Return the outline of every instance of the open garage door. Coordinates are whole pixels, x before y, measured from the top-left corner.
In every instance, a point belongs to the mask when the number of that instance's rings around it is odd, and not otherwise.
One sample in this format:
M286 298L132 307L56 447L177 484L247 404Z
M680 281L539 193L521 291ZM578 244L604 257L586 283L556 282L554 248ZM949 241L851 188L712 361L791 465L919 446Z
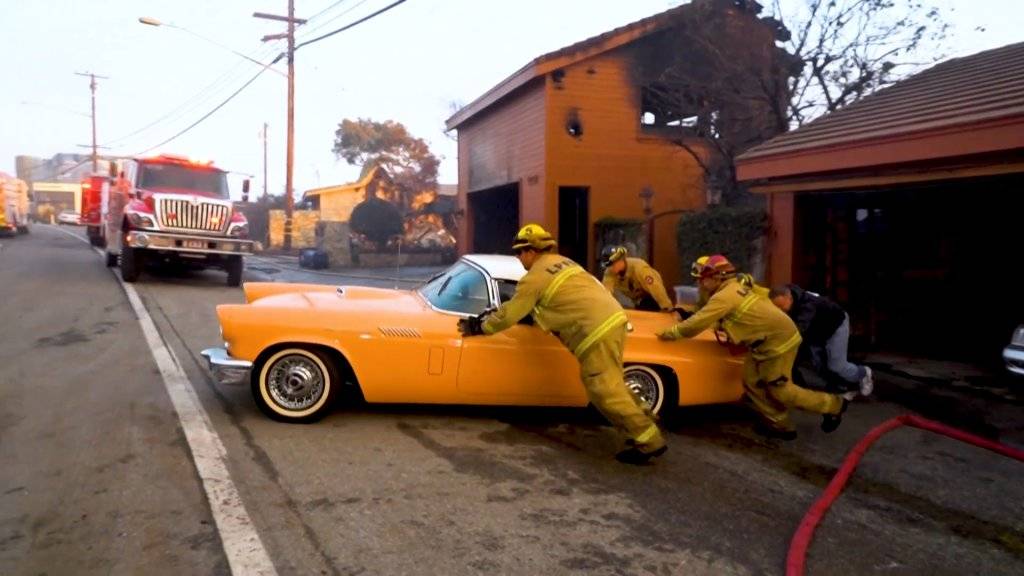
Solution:
M1013 328L1024 321L1024 300L1020 285L1024 257L1019 232L1024 206L1024 176L1017 175L903 189L892 189L858 193L812 194L797 196L794 280L808 288L832 296L849 310L856 344L866 348L996 364Z
M519 229L519 185L516 183L468 193L468 202L472 228L471 252L479 253L510 254L512 240Z

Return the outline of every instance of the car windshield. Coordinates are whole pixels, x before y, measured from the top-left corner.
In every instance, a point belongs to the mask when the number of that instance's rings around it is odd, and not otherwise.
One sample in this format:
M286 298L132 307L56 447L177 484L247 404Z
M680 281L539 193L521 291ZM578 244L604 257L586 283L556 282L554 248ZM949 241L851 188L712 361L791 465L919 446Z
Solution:
M479 270L463 262L459 262L444 272L434 277L419 289L420 294L432 304L435 308L446 311L469 314L478 314L486 310L490 303L487 286L487 279Z
M139 187L145 189L173 189L185 192L196 192L222 199L229 198L226 174L222 171L171 164L150 163L140 166Z

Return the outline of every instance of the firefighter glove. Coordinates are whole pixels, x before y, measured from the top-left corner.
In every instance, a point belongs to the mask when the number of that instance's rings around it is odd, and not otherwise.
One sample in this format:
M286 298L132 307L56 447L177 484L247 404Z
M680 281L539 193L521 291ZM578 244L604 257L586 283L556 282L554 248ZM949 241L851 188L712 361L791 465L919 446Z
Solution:
M657 337L661 340L670 341L679 338L673 329L670 328L657 333Z
M482 327L482 318L474 316L458 320L458 331L465 337L476 336L485 334Z

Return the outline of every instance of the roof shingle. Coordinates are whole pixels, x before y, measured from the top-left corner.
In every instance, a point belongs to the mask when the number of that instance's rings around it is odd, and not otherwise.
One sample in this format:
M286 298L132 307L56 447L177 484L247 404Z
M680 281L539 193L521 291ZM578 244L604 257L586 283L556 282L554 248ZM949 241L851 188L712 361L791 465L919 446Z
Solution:
M922 72L909 77L793 131L778 136L746 152L739 157L740 162L788 153L856 143L862 141L901 136L924 131L1024 115L1024 41L940 63Z

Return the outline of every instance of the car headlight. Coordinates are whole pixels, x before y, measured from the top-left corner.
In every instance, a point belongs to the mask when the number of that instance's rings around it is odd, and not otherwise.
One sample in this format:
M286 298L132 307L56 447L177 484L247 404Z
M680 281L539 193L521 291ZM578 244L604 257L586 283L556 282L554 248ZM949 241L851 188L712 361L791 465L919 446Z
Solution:
M126 212L126 216L132 227L144 229L152 229L156 228L155 218L149 214L134 212Z
M1024 326L1019 326L1014 332L1011 342L1012 345L1024 347Z
M229 226L228 233L229 236L236 236L243 237L247 236L249 231L249 227L247 222L243 222L241 223L233 223Z

